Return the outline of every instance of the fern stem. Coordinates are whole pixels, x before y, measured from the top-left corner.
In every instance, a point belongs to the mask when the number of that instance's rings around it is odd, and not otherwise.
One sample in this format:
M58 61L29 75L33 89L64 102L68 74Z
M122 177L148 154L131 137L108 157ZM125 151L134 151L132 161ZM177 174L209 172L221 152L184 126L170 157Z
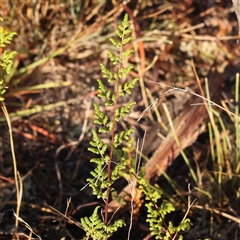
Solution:
M113 120L113 124L111 132L111 141L110 158L107 164L108 182L112 181L111 180L111 164L113 156L114 146L114 141L116 122L116 112L118 100L119 95L118 93L119 77L117 77L115 83L115 93L116 97L113 108L114 113ZM109 201L110 189L110 185L108 185L107 190L107 192L105 204L105 216L104 221L106 225L108 222L108 209ZM123 32L122 41L121 41L122 43L120 49L120 59L122 58L123 46L123 42L125 35ZM120 70L122 66L122 62L120 61L118 65L118 73L120 73Z

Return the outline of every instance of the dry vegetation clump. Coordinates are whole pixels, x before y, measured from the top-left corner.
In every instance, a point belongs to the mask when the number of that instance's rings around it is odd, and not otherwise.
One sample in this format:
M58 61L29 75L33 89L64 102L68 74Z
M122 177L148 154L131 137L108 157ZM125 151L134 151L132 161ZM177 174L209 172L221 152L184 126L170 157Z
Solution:
M129 101L137 101L135 109L127 118L120 122L118 129L124 129L132 125L136 130L135 138L143 138L143 132L147 130L142 153L142 165L146 167L147 177L162 188L165 198L176 206L177 211L169 217L176 222L183 217L188 207L188 197L196 200L188 215L193 223L193 228L184 235L186 239L240 239L239 226L239 202L240 142L238 118L229 114L215 106L211 107L208 103L191 107L191 103L202 103L202 99L192 95L191 91L204 95L227 110L239 115L236 76L240 66L240 48L236 42L238 38L238 24L231 1L173 1L128 1L127 5L114 0L102 1L93 0L77 1L4 1L0 2L0 15L4 20L3 26L18 34L11 46L18 53L14 65L14 73L7 80L8 89L5 95L5 103L11 119L18 168L23 186L23 194L20 215L42 239L82 239L84 234L79 225L79 218L90 214L95 206L104 204L93 196L89 188L79 191L85 184L92 167L89 161L93 156L87 150L91 136L91 129L94 128L92 102L101 103L97 96L97 86L96 79L100 77L100 63L109 64L107 51L111 46L108 41L125 13L129 13L134 35L133 46L136 54L128 60L136 67L131 73L132 77L140 76L140 80ZM3 115L0 111L1 139L0 174L0 239L9 235L13 230L15 221L12 210L16 207L14 179L7 124ZM152 239L148 227L143 221L146 216L146 208L138 198L139 208L134 217L132 233L132 239ZM20 239L24 239L20 233L30 234L24 224L20 224L18 231ZM125 229L111 239L127 239L127 229ZM159 99L150 111L146 111L138 122L139 116L155 99ZM129 211L119 210L116 215L128 220ZM125 181L116 182L119 193L127 186ZM162 83L176 89L161 97L169 88L152 82ZM210 90L209 95L200 91L200 86L198 77L204 90L207 85ZM156 162L167 172L163 173L156 166ZM151 162L146 165L146 159L154 159L152 167ZM173 124L176 134L169 133ZM111 107L105 107L104 111L112 111ZM178 89L191 89L184 92ZM105 141L109 141L107 134Z

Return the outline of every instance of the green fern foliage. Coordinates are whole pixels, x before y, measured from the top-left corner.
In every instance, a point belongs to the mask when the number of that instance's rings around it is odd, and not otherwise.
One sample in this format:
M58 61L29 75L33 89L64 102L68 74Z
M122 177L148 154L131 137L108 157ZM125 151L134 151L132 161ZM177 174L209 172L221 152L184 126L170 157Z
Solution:
M131 36L127 36L131 33L130 25L126 14L122 22L118 27L116 32L118 39L111 38L110 40L114 46L118 49L119 55L117 55L111 51L109 51L109 58L112 64L117 65L117 71L110 71L107 66L101 63L102 78L106 80L97 79L98 85L98 97L104 101L104 106L113 106L113 113L108 115L104 112L103 112L98 104L94 103L95 117L94 123L98 124L98 130L92 130L92 141L89 142L91 146L87 149L100 157L97 157L90 160L96 164L96 168L91 172L92 178L88 178L87 180L92 189L94 194L99 198L103 198L104 202L109 197L108 194L113 191L112 185L117 179L123 175L127 164L127 156L123 150L118 148L124 141L128 141L134 130L130 129L119 133L115 133L116 124L121 118L125 117L130 113L131 109L135 102L131 102L126 104L121 104L124 106L117 107L118 103L123 101L126 94L130 95L132 90L139 79L136 78L123 84L121 82L122 77L128 77L134 66L128 64L127 68L123 67L123 63L132 52L132 50L124 51L124 45L128 43L132 38ZM110 146L102 141L100 135L103 133L111 133L112 138ZM113 89L107 87L105 81L115 84ZM115 165L109 173L108 164Z
M85 217L81 219L81 223L83 228L86 232L86 237L90 238L94 240L101 240L109 238L115 232L121 227L125 225L123 220L116 220L113 224L109 225L106 225L99 217L99 213L98 213L100 206L96 207L93 213L90 217Z
M104 106L111 106L111 112L107 115L98 104L94 102L94 114L96 129L92 129L92 138L88 150L92 152L97 156L90 160L95 164L95 168L90 172L92 176L86 180L93 191L93 193L96 197L103 200L105 204L104 217L99 217L100 207L96 207L91 216L82 218L81 223L83 228L86 232L87 239L107 239L121 227L125 225L124 221L119 219L112 223L108 221L108 206L110 195L116 195L116 191L113 184L121 177L125 177L126 179L130 179L132 175L137 175L129 154L128 144L131 140L131 136L134 131L132 128L126 130L117 132L116 127L118 122L129 114L135 102L131 102L123 103L127 96L132 94L132 90L136 85L138 78L132 80L124 81L129 78L129 74L134 67L130 64L123 64L132 52L132 50L124 51L124 45L130 42L133 37L129 36L131 32L127 14L123 20L116 32L118 39L111 38L110 40L117 49L118 54L109 50L109 58L112 65L117 65L112 69L118 69L115 71L111 70L105 65L101 63L102 79L97 79L98 85L98 97L102 99ZM146 221L149 223L149 227L151 234L156 239L181 239L180 232L189 228L191 224L188 219L183 220L178 226L173 226L172 222L166 224L164 220L169 213L175 211L174 206L168 202L159 203L162 194L159 188L149 185L146 179L138 177L139 190L145 195L147 212L148 212ZM110 143L103 141L101 136L108 133L111 136Z
M174 239L174 236L178 235L180 232L188 229L191 227L191 223L189 219L184 219L179 225L175 227L171 221L168 225L164 222L164 220L168 214L175 211L175 209L173 205L169 202L167 202L163 201L161 205L159 207L159 198L160 200L162 194L160 189L153 187L148 184L147 180L143 178L139 178L139 189L145 194L145 198L148 202L145 205L147 209L148 214L147 215L147 220L145 220L149 223L150 227L149 228L153 237L154 235L156 239L162 239L167 240L176 239L176 236ZM180 234L177 239L183 239L183 238Z
M122 84L122 79L128 79L133 66L129 64L125 68L123 63L133 51L131 50L124 51L124 45L128 43L133 38L129 35L131 32L130 25L126 14L123 20L116 31L117 39L110 38L110 40L117 49L118 55L109 50L109 59L113 66L117 65L115 71L110 70L106 65L100 63L103 80L97 78L98 86L98 97L102 99L105 106L111 106L112 110L111 113L107 114L103 112L98 104L94 103L94 108L95 112L94 117L95 118L94 123L97 124L97 129L92 129L92 138L88 150L97 155L96 157L91 159L91 162L95 163L96 167L91 172L91 178L88 178L87 181L97 198L102 198L105 203L105 215L104 219L99 219L99 207L95 208L92 216L81 218L82 228L86 231L86 236L95 239L107 239L120 227L124 225L124 220L117 220L113 223L108 223L106 211L108 211L107 207L110 196L114 191L113 185L116 180L125 175L126 169L128 162L128 152L122 147L120 145L124 146L125 142L129 140L134 130L132 128L125 131L116 132L116 124L130 113L131 109L135 102L123 104L125 96L131 94L131 89L133 89L139 78L123 83ZM112 136L110 144L106 144L101 138L101 134L109 133ZM114 85L114 87L106 87L110 84Z
M0 59L0 102L4 100L3 95L6 91L6 88L4 80L5 76L11 72L13 62L12 60L15 56L18 53L15 51L9 51L5 49L6 47L6 45L10 44L13 38L16 33L14 32L10 32L2 27L0 27L0 48L2 51L2 53ZM0 17L0 22L3 21L2 17L1 19Z

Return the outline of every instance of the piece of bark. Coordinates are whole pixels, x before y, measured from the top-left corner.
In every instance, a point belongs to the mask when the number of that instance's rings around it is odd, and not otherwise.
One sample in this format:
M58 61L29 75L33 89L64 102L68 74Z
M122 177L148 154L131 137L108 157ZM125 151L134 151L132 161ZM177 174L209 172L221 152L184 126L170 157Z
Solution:
M205 118L208 117L208 114L204 104L202 104L195 106L191 104L204 102L202 99L194 95L193 94L190 98L181 114L173 121L174 128L177 136L180 143L180 148L177 144L172 131L170 131L159 147L156 150L153 155L144 167L146 172L145 176L151 183L155 182L158 177L162 174L162 171L166 171L167 168L172 162L179 154L181 150L183 150L187 147L194 143L201 132L201 126ZM220 91L220 84L221 82L217 71L213 71L208 78L209 80L209 91L211 95L211 100L215 101ZM131 196L135 191L139 191L135 188L136 186L136 182L132 180L122 191L119 195L120 197L124 197L126 201L131 201ZM109 204L109 211L113 211L120 207L119 203L114 200Z

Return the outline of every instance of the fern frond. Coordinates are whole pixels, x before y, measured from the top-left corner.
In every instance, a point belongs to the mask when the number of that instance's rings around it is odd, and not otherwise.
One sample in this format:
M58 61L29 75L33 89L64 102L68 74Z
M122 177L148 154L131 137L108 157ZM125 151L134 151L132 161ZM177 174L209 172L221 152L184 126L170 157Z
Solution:
M122 44L122 42L117 40L113 38L110 38L111 43L117 48L120 48ZM117 35L120 36L121 35L122 37L122 33L118 31L115 32L120 34Z
M88 150L96 154L104 155L105 151L106 152L108 145L102 141L94 129L92 131L93 139L94 140L90 141L90 145L93 147L89 147Z
M134 102L129 102L126 106L122 106L122 107L116 109L115 118L115 119L118 123L120 120L120 118L124 117L128 114L129 114L131 109L134 104L137 104Z
M123 66L123 61L127 59L132 52L132 50L123 51L123 46L133 38L126 36L132 32L129 28L130 24L127 15L118 27L116 33L119 39L110 38L110 40L115 47L119 49L119 55L116 54L110 51L108 53L110 61L113 65L118 65L117 71L110 71L103 63L101 66L102 78L111 83L115 84L114 90L111 90L105 85L103 80L97 78L98 86L98 97L102 98L105 106L113 106L113 112L106 114L101 110L98 104L94 103L94 123L98 124L99 126L98 130L92 130L92 140L88 149L95 154L100 155L100 157L97 157L90 160L96 164L96 166L93 171L90 172L92 177L87 179L87 181L92 189L94 195L98 198L102 198L106 204L104 221L100 221L96 214L98 209L95 209L92 217L80 219L87 234L87 237L91 237L93 239L106 239L112 235L118 228L123 226L124 224L123 220L118 220L111 225L107 224L107 208L110 195L114 190L113 185L116 180L125 175L126 168L128 164L128 159L127 152L120 148L120 145L129 140L134 130L130 129L116 133L116 125L120 118L126 116L130 111L135 102L131 102L118 108L119 100L123 103L121 97L131 93L130 89L133 88L137 81L136 79L122 85L120 80L124 77L128 77L133 67L130 63L125 69ZM100 137L100 133L111 133L111 144L107 144L102 141ZM95 226L92 219L95 219L99 226Z
M13 59L17 53L16 51L10 51L4 50L0 57L0 102L5 100L4 99L2 96L6 91L6 87L4 83L4 80L5 76L11 72L13 61ZM13 38L16 34L15 32L10 32L2 27L0 27L0 48L5 48L7 44L10 44ZM2 17L1 19L0 17L0 22L3 21Z
M7 44L10 44L14 36L18 34L15 32L10 32L4 28L2 27L0 27L0 46L1 48L5 48ZM4 20L0 18L0 22Z

